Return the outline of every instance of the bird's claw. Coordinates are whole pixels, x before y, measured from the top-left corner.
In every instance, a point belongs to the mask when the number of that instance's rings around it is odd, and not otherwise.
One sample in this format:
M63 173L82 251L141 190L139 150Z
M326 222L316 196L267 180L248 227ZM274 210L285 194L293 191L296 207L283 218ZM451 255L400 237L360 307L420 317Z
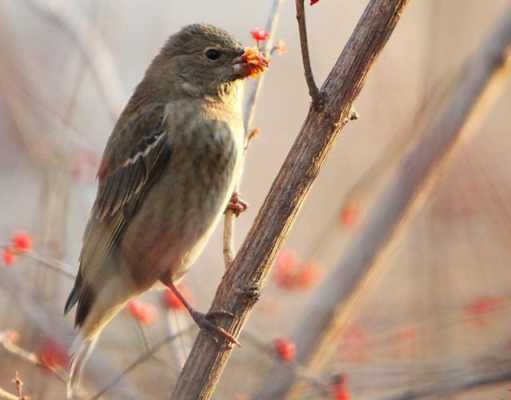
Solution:
M213 323L210 319L220 316L233 315L230 313L222 311L218 311L207 314L202 313L197 311L192 311L191 315L193 319L200 329L210 332L222 337L226 340L231 344L235 344L241 347L239 341L232 335L222 328Z

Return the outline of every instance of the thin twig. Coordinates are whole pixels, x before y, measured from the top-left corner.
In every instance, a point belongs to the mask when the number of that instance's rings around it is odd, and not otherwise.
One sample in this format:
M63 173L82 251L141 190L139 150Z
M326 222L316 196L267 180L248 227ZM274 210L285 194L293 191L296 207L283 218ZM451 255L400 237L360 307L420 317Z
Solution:
M41 255L33 251L27 252L21 254L34 260L44 267L53 271L73 281L76 277L76 275L67 271L70 266L57 260L48 258Z
M312 101L312 103L315 107L319 107L321 104L321 94L315 82L312 70L309 49L307 34L306 21L304 6L304 0L295 0L296 8L296 16L298 24L300 41L303 64L306 81Z
M233 315L217 319L217 325L233 335L238 336L260 294L276 255L288 233L332 145L345 124L353 102L360 92L368 72L396 26L408 0L372 0L369 4L324 84L325 104L321 110L312 107L309 111L299 134L280 170L248 234L234 260L222 279L209 312L224 311ZM231 348L221 341L216 342L207 332L201 331L197 337L189 357L179 377L172 396L173 400L199 399L204 400L210 399L232 352Z
M245 152L250 142L256 135L258 130L251 127L254 119L257 102L260 94L265 74L261 74L249 92L245 109L245 117L244 124L246 133L246 137ZM225 213L223 235L223 251L225 268L227 269L231 265L235 255L234 230L234 226L235 216L232 210L227 209ZM279 17L281 7L285 0L273 0L266 25L265 30L271 34L266 41L262 51L266 55L270 54L273 44L273 38L276 33ZM239 188L239 181L235 186L235 193Z
M62 317L55 317L56 313L55 310L46 309L44 304L34 298L32 294L26 291L26 282L20 277L14 274L6 274L0 281L0 289L15 297L17 302L16 305L17 309L25 315L25 319L32 322L33 326L45 337L49 337L54 339L59 342L64 343L74 335L68 327ZM90 375L94 380L99 382L117 375L109 359L99 353L89 363L89 367ZM122 389L124 394L129 394L135 398L143 398L137 389L128 381L124 381Z
M226 210L224 219L223 240L223 251L225 267L226 269L230 267L234 259L235 248L234 239L234 224L235 218L234 214L232 210Z
M30 258L46 268L51 270L73 281L77 276L67 271L70 267L70 266L55 259L50 258L42 255L32 250L28 251L18 251L11 249L11 244L0 244L0 249L8 249L12 252L18 256Z
M0 400L19 400L19 397L12 394L0 388Z
M398 236L407 219L425 197L441 166L447 161L461 138L474 131L504 88L503 82L511 74L511 7L507 13L471 60L465 65L463 78L453 92L443 112L439 114L424 134L403 152L395 170L367 214L366 221L352 241L334 270L318 289L302 320L296 330L297 360L305 364L312 373L320 371L330 352L330 346L349 319L349 315L367 290L367 284L372 282L379 272L380 261ZM259 399L290 398L300 390L300 385L295 385L293 374L277 365L270 373L276 385L266 385Z
M274 38L277 30L281 8L286 0L273 0L265 27L265 31L269 33L269 37L265 42L262 52L267 56L269 56L272 48L273 48ZM251 131L256 108L263 83L264 82L265 74L261 74L251 89L249 93L248 93L245 111L245 129L248 134Z
M40 368L50 371L59 381L64 382L66 381L62 375L55 369L43 364L40 359L36 354L26 350L16 345L13 341L9 339L9 332L0 332L0 346L7 352L11 355L15 357L31 364Z
M122 380L123 377L151 358L164 346L170 343L179 337L191 331L194 327L189 327L171 336L167 336L159 342L154 345L146 352L139 357L133 362L117 376L108 384L102 389L90 398L89 400L97 400L107 392L118 383Z
M110 50L94 26L85 18L83 13L78 12L75 8L74 3L63 0L50 1L40 0L26 0L26 3L31 6L34 11L70 34L78 45L78 49L85 55L84 59L89 65L98 89L101 93L107 104L111 117L115 120L119 115L125 100L125 95Z

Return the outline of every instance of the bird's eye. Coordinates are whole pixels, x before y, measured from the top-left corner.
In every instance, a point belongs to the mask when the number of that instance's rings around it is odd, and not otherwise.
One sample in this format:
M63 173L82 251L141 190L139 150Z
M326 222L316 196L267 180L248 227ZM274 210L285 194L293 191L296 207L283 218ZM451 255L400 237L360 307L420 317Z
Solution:
M221 54L219 50L211 48L206 50L205 55L208 59L212 60L216 60L220 58Z

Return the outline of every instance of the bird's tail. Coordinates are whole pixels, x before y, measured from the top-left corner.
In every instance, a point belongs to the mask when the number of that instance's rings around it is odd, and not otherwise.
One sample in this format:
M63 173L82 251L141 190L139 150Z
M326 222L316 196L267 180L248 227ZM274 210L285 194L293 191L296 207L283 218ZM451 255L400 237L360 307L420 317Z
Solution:
M67 384L67 399L72 399L78 386L79 386L84 366L86 363L97 341L98 336L97 335L91 338L87 338L83 339L80 334L75 340L71 348L76 348L72 358L70 372Z
M80 303L82 298L78 300L78 315L80 315L79 324L80 332L73 343L72 348L73 355L67 388L68 398L72 398L73 394L76 390L79 384L83 369L103 329L117 313L121 311L130 298L138 294L136 290L120 277L116 276L110 278L106 278L99 292L97 292L85 285L82 289L82 294L92 293L95 295L84 296L85 299L92 299L92 301Z

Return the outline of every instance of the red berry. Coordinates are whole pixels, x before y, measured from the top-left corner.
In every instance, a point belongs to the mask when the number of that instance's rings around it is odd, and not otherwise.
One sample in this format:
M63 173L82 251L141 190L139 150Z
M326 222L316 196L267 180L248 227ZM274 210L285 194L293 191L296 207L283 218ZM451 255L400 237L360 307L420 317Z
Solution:
M11 249L7 248L3 250L2 258L5 266L9 266L13 265L16 260L16 256L14 252Z
M502 305L503 301L501 298L495 297L481 297L476 299L467 305L466 309L466 313L470 315L475 316L489 313L495 311L498 307Z
M344 376L340 376L337 382L333 385L332 389L333 395L335 400L350 400L351 396L348 388L346 379Z
M171 289L167 289L163 292L162 299L162 304L171 310L176 311L180 311L185 309L184 305L181 301ZM191 292L185 285L181 285L177 288L183 296L189 301L190 301L192 297Z
M69 361L69 356L62 346L55 342L51 340L46 340L41 346L39 350L38 355L40 361L46 368L50 369L54 369L58 367L66 367Z
M290 362L294 360L296 351L296 347L294 343L288 339L284 338L278 338L274 340L274 347L277 354L282 361L286 362Z
M262 29L255 29L251 31L250 31L252 38L258 42L265 41L270 37L270 33Z
M147 325L151 324L155 322L158 316L157 310L152 304L144 303L138 300L133 300L128 303L128 309L131 315L136 319L140 321L140 323Z
M15 251L20 252L25 252L31 250L32 246L32 239L30 235L28 233L24 232L18 232L13 236L12 241L13 246Z

